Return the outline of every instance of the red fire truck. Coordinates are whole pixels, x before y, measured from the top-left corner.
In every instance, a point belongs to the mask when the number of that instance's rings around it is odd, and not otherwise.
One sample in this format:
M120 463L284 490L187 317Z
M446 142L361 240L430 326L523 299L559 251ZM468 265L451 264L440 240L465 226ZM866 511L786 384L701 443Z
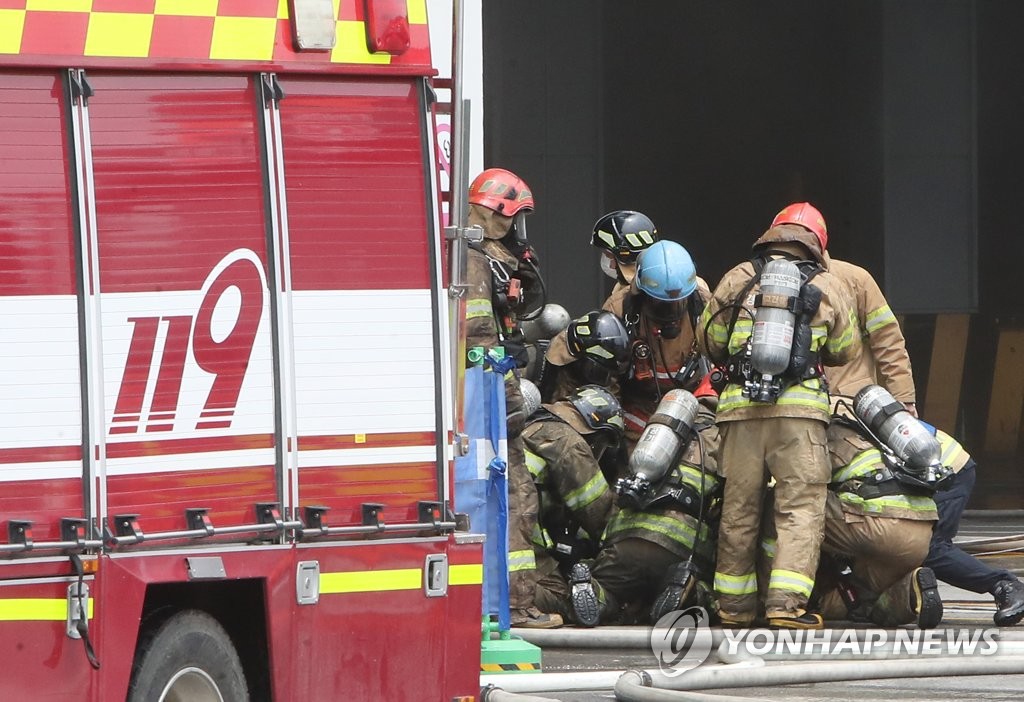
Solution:
M479 688L481 539L457 528L451 485L459 355L452 327L433 140L435 108L425 0L0 0L0 660L0 699L65 700L473 700Z

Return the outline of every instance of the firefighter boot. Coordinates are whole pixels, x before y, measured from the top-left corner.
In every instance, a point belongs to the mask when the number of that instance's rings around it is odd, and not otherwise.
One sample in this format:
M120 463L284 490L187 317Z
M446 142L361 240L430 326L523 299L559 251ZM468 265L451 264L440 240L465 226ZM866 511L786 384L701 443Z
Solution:
M937 581L933 571L927 567L920 567L913 573L911 596L911 607L917 618L918 628L923 629L931 629L936 627L941 621L943 614L943 605L939 594Z
M824 628L823 618L821 614L800 609L796 612L794 616L772 616L768 617L768 627L774 629L808 629L819 630Z
M1024 616L1024 583L1016 579L1005 579L995 585L992 592L998 609L994 616L994 621L997 626L1010 626L1018 623Z
M599 622L602 607L593 583L589 567L583 563L576 563L572 568L569 575L570 595L573 610L578 624L585 627L595 627Z
M693 593L696 579L690 563L680 562L670 566L666 573L665 584L664 588L655 600L650 611L650 620L653 625L667 614L674 611L682 609Z
M563 623L561 616L557 614L544 613L535 607L511 610L511 626L517 628L549 629L562 627Z

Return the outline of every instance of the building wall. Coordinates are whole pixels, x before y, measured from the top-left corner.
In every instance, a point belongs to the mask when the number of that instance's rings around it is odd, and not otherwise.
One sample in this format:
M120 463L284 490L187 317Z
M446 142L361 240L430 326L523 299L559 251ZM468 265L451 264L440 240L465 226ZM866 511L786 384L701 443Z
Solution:
M601 68L603 47L602 26L603 4L585 0L518 0L513 3L483 3L485 133L484 138L484 165L509 168L525 179L535 193L536 211L527 221L529 237L538 251L551 301L564 305L574 315L582 314L603 302L602 279L597 254L589 244L593 225L605 206L602 194L605 173L602 111L605 85Z
M1018 233L1024 176L1024 93L1016 87L1024 70L1024 46L1017 37L1024 22L1024 2L1009 0L786 0L770 3L747 0L653 0L642 3L527 0L484 4L485 159L523 172L539 200L530 233L542 250L551 298L579 314L603 298L607 288L588 240L592 222L606 210L625 208L644 210L657 223L661 236L684 243L710 283L747 255L749 244L787 202L808 199L822 210L829 224L831 253L867 267L883 285L907 332L920 399L992 469L982 477L978 493L991 492L998 506L1024 507L1024 321L1016 285L1024 256L1024 238Z

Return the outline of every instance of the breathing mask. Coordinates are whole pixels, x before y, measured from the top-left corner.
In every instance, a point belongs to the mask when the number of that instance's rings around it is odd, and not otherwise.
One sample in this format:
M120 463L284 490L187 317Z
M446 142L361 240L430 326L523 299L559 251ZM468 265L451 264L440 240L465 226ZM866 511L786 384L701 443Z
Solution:
M650 322L659 336L665 339L676 339L682 331L682 322L685 317L686 307L686 299L669 301L663 301L644 296L643 312Z

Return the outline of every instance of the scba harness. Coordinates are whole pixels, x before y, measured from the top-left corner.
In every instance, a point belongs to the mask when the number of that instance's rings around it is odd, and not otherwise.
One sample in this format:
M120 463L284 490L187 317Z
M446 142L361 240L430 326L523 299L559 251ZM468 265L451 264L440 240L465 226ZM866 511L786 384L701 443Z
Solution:
M470 243L469 247L479 252L486 258L491 274L491 302L495 324L499 339L504 348L506 357L515 359L517 367L522 368L528 366L529 356L525 339L520 328L514 321L514 313L523 304L525 297L523 283L518 270L506 263L492 256L478 243Z
M852 493L865 500L898 495L905 495L931 497L937 491L947 489L953 473L947 466L936 466L934 470L925 475L909 469L906 463L895 455L890 447L856 420L843 416L834 415L832 420L854 430L877 449L882 459L882 465L875 464L872 469L842 480L830 482L828 486L831 491Z
M620 507L640 512L660 510L678 510L700 520L717 520L722 492L722 482L717 476L702 469L688 465L681 460L693 441L701 441L700 432L714 424L713 417L703 416L698 420L695 414L689 421L668 412L660 411L651 416L641 438L644 448L635 449L629 465L633 475L617 480L615 487ZM636 457L644 454L645 447L659 445L650 452L660 457L658 470L650 470L637 465ZM671 410L672 397L670 393L659 406L660 410L668 404ZM702 465L705 451L702 443L700 449ZM676 437L670 442L658 441L666 437ZM662 437L656 438L652 432L662 431ZM669 431L665 433L662 427L667 427Z
M627 294L623 302L623 320L632 340L630 378L641 381L656 380L657 370L657 360L653 351L652 340L644 337L640 329L641 312L638 308L636 296ZM711 370L710 364L704 356L699 353L694 339L693 347L686 358L682 367L670 377L672 387L693 390L704 376ZM695 337L699 324L699 319L706 304L699 290L695 290L686 300L685 305L686 312L683 318L678 320L680 327L684 320L688 318ZM663 338L675 338L678 333Z
M743 396L754 402L775 403L786 388L809 379L824 378L818 352L812 350L813 337L811 323L820 306L823 292L811 282L824 269L816 262L797 258L786 252L769 251L751 260L755 272L732 305L733 313L726 338L732 338L744 300L756 284L761 283L761 288L754 298L754 311L751 315L753 327L742 348L727 359L722 381L741 385Z

